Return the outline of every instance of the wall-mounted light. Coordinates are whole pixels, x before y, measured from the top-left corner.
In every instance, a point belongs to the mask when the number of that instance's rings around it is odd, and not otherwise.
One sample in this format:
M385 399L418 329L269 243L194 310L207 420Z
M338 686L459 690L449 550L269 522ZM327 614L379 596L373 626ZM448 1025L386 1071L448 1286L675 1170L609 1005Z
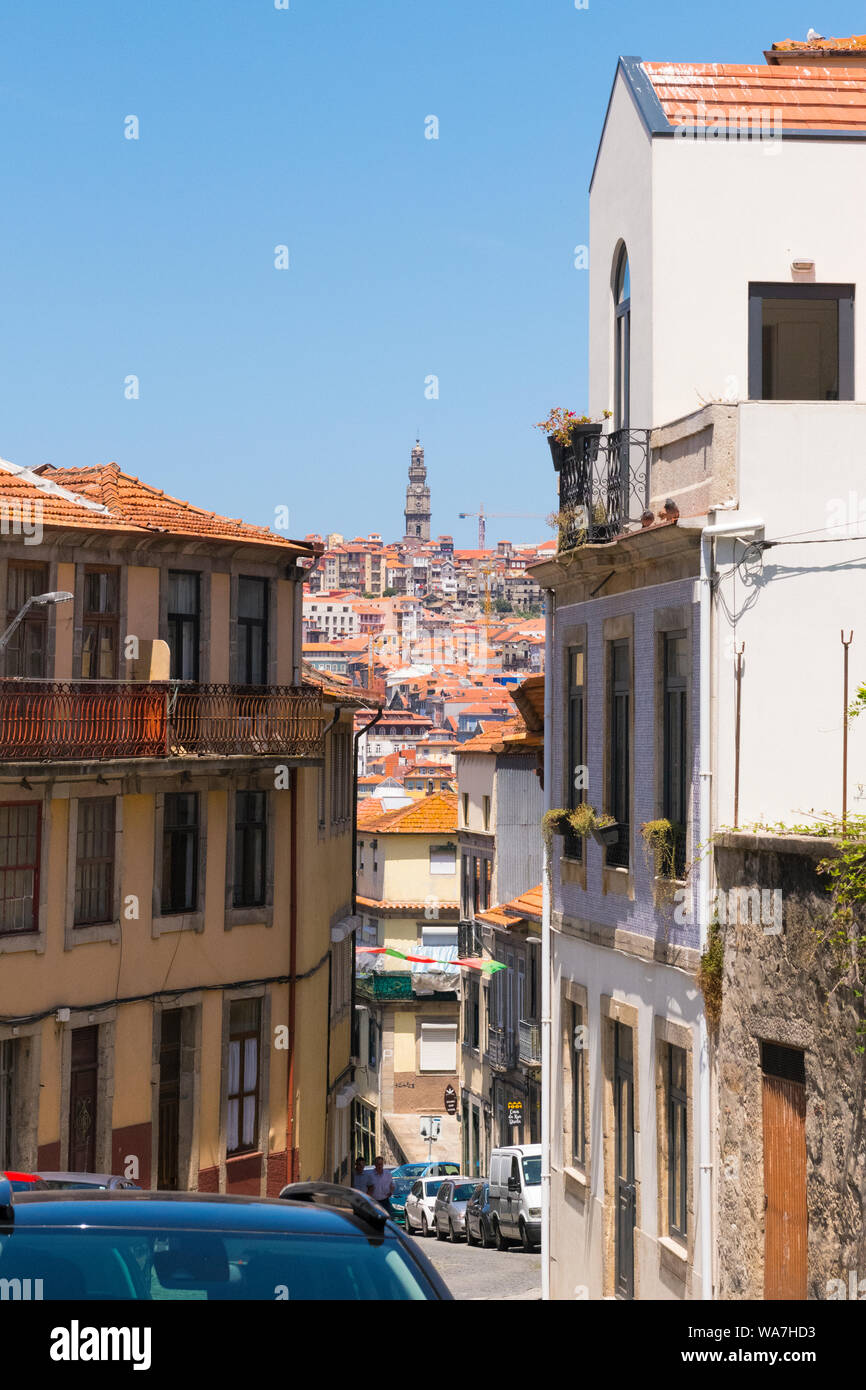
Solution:
M801 257L793 260L791 264L792 279L796 282L814 282L816 277L816 264L814 260L809 258Z

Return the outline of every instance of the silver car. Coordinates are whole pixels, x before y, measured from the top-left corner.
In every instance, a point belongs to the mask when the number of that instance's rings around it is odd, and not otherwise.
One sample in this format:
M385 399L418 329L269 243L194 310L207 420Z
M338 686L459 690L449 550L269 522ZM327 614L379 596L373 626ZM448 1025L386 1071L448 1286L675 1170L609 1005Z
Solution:
M466 1234L466 1207L477 1186L477 1180L460 1176L443 1182L436 1196L433 1217L433 1223L436 1235L440 1241L449 1238L454 1243Z
M129 1179L117 1175L80 1172L40 1172L40 1177L47 1188L57 1190L141 1190L138 1184Z

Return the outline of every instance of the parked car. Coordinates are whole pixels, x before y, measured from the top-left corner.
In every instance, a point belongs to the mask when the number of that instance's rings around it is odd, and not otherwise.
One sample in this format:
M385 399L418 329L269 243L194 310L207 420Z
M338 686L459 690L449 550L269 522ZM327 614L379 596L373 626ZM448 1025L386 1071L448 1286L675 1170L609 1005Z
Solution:
M351 1189L316 1183L290 1185L280 1198L119 1190L62 1190L13 1193L8 1179L0 1182L0 1280L38 1280L41 1300L263 1300L267 1301L328 1300L451 1300L450 1292L429 1261L372 1201Z
M455 1179L446 1179L437 1193L434 1205L433 1224L438 1239L443 1240L449 1238L455 1244L458 1237L465 1234L465 1211L476 1185L474 1181L461 1176Z
M425 1237L432 1234L434 1226L434 1211L436 1196L445 1178L439 1177L432 1178L427 1177L415 1180L405 1200L404 1214L406 1231L410 1233L418 1232Z
M541 1144L494 1148L490 1162L489 1189L490 1222L497 1248L507 1250L513 1241L519 1240L526 1250L531 1250L541 1240Z
M116 1190L142 1190L139 1185L127 1178L115 1175L72 1172L45 1172L40 1175L43 1182L49 1190Z
M459 1165L453 1161L440 1161L433 1162L416 1162L403 1164L393 1170L394 1190L391 1199L391 1208L392 1218L400 1224L405 1224L405 1205L406 1199L415 1181L422 1177L431 1176L457 1175L460 1171Z
M13 1192L34 1190L44 1187L43 1179L38 1175L24 1172L9 1170L0 1170L0 1180L7 1179Z
M490 1221L489 1184L486 1180L476 1185L466 1208L465 1228L467 1243L471 1245L479 1244L486 1249L494 1244L494 1237Z

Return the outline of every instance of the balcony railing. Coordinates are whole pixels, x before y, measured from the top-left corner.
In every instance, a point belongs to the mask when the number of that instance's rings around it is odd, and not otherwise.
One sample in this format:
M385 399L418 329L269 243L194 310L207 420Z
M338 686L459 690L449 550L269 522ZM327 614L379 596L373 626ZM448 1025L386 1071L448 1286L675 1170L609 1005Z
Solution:
M492 1070L507 1070L515 1066L515 1041L514 1034L498 1027L488 1026L488 1035L487 1058Z
M467 921L461 921L458 925L458 950L460 957L480 957L483 953L481 930L480 924Z
M519 1036L518 1057L522 1064L535 1067L541 1066L541 1031L540 1024L521 1019L518 1026Z
M622 533L631 524L638 525L649 502L650 468L650 431L643 429L622 429L603 435L599 429L575 427L568 445L563 445L552 435L549 440L554 466L559 474L559 551L566 551L586 542L605 542Z
M62 761L75 759L154 758L201 755L270 754L291 757L320 754L325 712L317 689L292 687L240 687L178 683L66 682L9 679L0 681L0 760Z

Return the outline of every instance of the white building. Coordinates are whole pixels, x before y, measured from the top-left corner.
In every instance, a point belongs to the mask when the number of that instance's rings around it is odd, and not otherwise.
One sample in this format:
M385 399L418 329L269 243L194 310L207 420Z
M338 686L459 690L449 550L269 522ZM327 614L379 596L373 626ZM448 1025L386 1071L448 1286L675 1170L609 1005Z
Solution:
M331 592L325 591L314 595L304 594L303 603L304 630L317 629L324 633L327 641L343 637L355 637L359 635L360 627L358 615L352 605L351 596L344 591Z
M586 429L553 453L559 470L562 563L557 559L533 567L554 616L548 663L552 731L546 781L548 807L594 806L617 821L614 844L555 836L552 872L549 1275L551 1297L696 1298L714 1296L720 1168L712 1099L720 1070L694 975L708 934L713 858L699 850L721 826L740 824L801 823L826 808L839 813L842 775L842 630L856 632L851 671L866 674L863 473L866 427L866 71L833 67L688 65L619 60L590 190L589 415L612 412L600 438ZM743 1161L783 1164L772 1176L782 1201L765 1219L766 1247L799 1200L796 1155L764 1157L760 1145ZM801 1036L783 1010L748 1023L755 1048L736 1062L748 1071L769 1041L777 1054L802 1050ZM676 826L674 867L658 862L640 828L660 818ZM851 726L850 794L866 782L866 728ZM589 544L576 547L575 508L589 525ZM814 1104L807 1048L804 1108ZM736 741L737 688L741 694L740 735Z

